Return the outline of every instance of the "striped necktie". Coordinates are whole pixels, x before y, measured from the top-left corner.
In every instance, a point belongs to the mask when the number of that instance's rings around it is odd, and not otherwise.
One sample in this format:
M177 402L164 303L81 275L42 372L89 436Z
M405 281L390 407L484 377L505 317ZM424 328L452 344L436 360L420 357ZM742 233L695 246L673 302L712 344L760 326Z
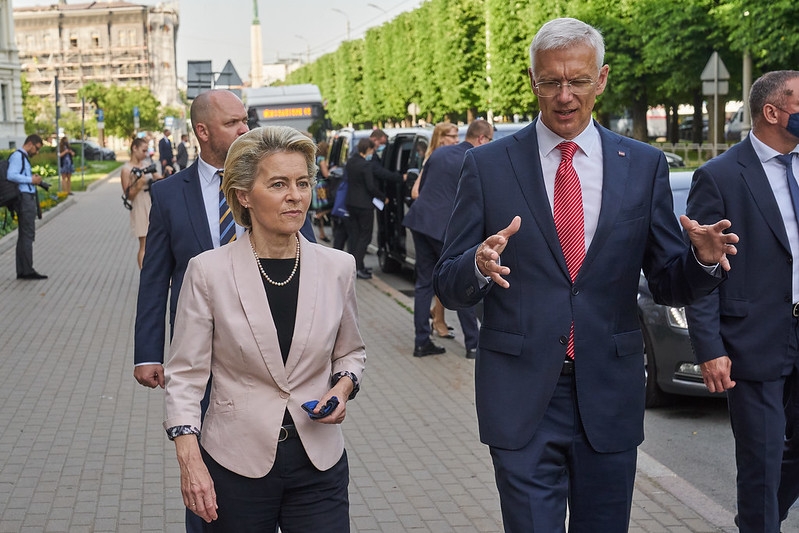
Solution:
M236 229L232 214L223 191L222 188L222 183L223 171L219 169L216 174L219 175L220 180L219 197L219 220L220 242L220 246L233 242L236 238Z
M570 141L560 143L557 147L561 152L561 160L556 173L554 189L553 210L555 225L572 282L575 280L583 261L585 254L584 214L582 200L581 188L579 178L573 166L573 157L577 149L577 144ZM569 359L574 359L574 325L572 322L566 354Z

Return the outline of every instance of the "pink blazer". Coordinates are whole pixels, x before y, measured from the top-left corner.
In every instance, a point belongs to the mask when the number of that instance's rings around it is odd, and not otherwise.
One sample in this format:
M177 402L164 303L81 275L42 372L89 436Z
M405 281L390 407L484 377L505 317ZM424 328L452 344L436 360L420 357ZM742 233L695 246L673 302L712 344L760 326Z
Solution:
M202 253L190 261L179 298L173 341L165 367L166 411L165 428L186 425L200 427L200 404L209 376L213 374L210 403L202 428L201 446L223 467L250 478L263 477L272 469L284 410L288 407L310 460L320 470L330 469L340 458L345 448L341 426L313 422L301 408L303 402L320 398L330 387L330 377L338 371L350 371L360 379L365 365L365 347L358 328L354 258L349 254L312 243L300 236L300 263L298 305L294 335L286 364L282 360L276 331L258 267L246 237L223 247Z

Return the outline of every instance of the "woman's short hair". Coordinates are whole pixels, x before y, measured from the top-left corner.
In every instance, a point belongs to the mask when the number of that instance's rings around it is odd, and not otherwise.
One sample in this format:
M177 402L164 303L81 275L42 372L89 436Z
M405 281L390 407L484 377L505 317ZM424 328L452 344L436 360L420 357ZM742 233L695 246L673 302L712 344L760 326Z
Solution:
M374 148L374 143L371 138L363 138L358 141L357 148L358 153L362 155L366 153L369 149Z
M252 222L249 211L241 205L236 194L237 190L248 192L252 190L260 162L265 158L276 153L299 153L305 157L309 177L314 185L317 168L315 161L316 145L312 140L294 128L283 126L268 126L254 129L237 138L231 146L226 157L222 187L234 219L241 227L252 228Z

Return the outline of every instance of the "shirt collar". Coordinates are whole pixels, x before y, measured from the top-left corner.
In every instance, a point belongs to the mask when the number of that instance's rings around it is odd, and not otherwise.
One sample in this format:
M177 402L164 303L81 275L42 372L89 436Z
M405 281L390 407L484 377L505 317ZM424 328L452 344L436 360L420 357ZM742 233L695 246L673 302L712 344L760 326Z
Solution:
M538 140L540 153L545 157L549 155L560 143L566 140L556 134L543 123L540 114L536 123L536 132ZM592 152L601 142L598 129L592 119L589 124L581 133L571 140L576 143L581 151L590 156Z
M757 138L753 131L750 131L749 136L756 154L762 165L763 164L782 154L766 144L764 142ZM793 153L799 152L799 144L791 151Z
M211 184L216 179L215 176L217 171L220 170L204 161L201 156L199 157L198 168L198 173L202 181L207 184Z

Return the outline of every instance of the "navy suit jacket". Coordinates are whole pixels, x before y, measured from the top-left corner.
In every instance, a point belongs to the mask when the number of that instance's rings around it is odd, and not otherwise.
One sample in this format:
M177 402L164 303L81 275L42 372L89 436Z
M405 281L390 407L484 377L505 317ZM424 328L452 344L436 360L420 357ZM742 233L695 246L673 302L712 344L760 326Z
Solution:
M403 226L428 236L443 243L447 225L453 208L465 152L474 147L471 143L463 142L455 145L441 147L433 152L425 163L420 178L419 196L411 206L403 219Z
M711 291L720 281L703 270L684 241L674 217L666 158L656 148L618 135L599 126L604 162L601 208L597 228L576 281L572 284L558 238L544 184L534 123L515 134L466 152L452 218L448 225L442 257L436 267L435 290L446 308L464 308L484 299L484 313L476 365L476 404L482 442L504 449L518 449L529 443L550 401L560 375L572 321L575 334L575 382L581 418L590 443L598 452L616 452L631 449L642 442L645 395L643 340L637 313L637 286L642 268L657 301L680 306ZM505 228L516 214L522 216L520 231L509 239L500 261L510 269L508 290L489 284L481 289L475 271L475 252L481 241Z
M740 238L737 255L729 257L731 268L726 282L710 295L686 308L690 336L698 362L704 362L728 354L732 362L731 379L762 381L779 379L787 360L789 347L788 340L793 328L792 307L792 258L788 238L774 194L749 136L718 157L708 162L695 172L692 188L688 199L687 214L702 223L727 217L732 223L732 229Z
M143 264L140 276L134 339L134 364L163 362L165 338L165 312L168 294L169 298L169 324L173 326L180 290L189 260L200 253L213 248L212 240L204 204L198 170L198 163L196 160L191 166L167 178L153 183L151 190L152 203ZM316 242L310 220L306 218L306 222L301 231L311 242Z

